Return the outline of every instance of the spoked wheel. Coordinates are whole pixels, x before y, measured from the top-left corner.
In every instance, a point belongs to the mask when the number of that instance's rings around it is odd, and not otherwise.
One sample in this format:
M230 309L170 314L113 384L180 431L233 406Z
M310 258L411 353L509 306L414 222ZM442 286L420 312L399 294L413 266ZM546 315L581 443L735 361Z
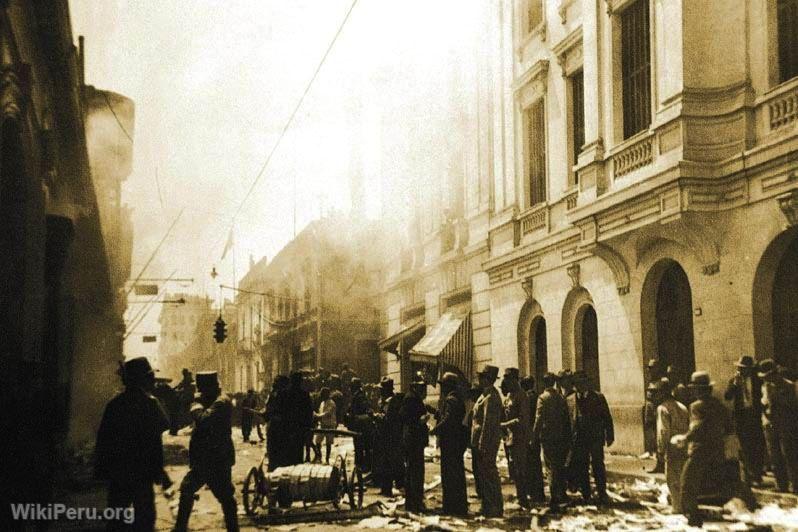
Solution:
M263 475L259 468L252 466L244 482L242 490L242 496L244 508L247 515L251 516L255 516L263 505L265 496L263 489Z
M355 464L353 464L352 469L348 476L347 482L348 488L348 502L352 509L360 509L362 508L365 489L361 469Z

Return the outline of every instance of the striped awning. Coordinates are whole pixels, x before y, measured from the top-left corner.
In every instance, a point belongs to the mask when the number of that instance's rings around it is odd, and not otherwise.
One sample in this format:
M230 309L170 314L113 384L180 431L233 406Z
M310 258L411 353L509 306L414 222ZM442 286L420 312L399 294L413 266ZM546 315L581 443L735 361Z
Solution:
M424 321L420 321L410 325L391 335L379 341L378 345L381 351L386 351L398 355L399 342L404 338L414 334L424 328Z
M473 343L471 331L470 313L447 312L442 315L438 321L410 351L410 360L417 362L436 363L440 362L456 368L461 371L466 378L471 377Z

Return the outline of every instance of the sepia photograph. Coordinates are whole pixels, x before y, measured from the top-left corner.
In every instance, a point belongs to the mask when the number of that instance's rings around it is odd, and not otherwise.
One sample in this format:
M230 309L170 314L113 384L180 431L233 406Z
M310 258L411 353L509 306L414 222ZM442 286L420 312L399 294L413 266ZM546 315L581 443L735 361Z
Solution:
M346 529L456 532L636 530L798 531L798 0L0 0L0 531L333 531Z

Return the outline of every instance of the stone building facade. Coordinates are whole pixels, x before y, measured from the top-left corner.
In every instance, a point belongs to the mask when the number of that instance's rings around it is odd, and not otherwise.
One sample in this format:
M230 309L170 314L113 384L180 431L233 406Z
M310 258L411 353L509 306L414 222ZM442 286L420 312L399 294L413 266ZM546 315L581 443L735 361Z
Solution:
M321 367L338 373L345 362L359 375L369 381L376 381L379 375L377 344L379 333L375 299L379 268L379 248L376 230L367 222L338 214L330 214L309 224L270 261L265 258L251 266L237 288L236 304L238 311L237 355L235 380L237 391L268 386L276 375L302 369L314 370Z
M66 0L24 2L9 0L0 2L0 227L0 332L0 401L5 412L0 427L4 435L0 450L5 458L0 470L3 481L2 501L48 501L57 457L65 450L93 439L104 401L113 392L118 361L122 360L123 306L118 299L112 269L129 267L129 254L112 258L99 212L107 199L98 195L92 171L86 127L88 108L84 91L82 43L76 48ZM7 503L0 513L0 520L9 512Z
M181 377L182 368L188 366L194 356L189 348L195 342L196 338L203 335L212 339L213 329L206 322L217 319L211 307L211 300L205 296L175 292L167 292L159 298L168 302L162 303L158 319L160 330L158 337L158 356L157 367L167 376L176 379ZM184 303L174 303L178 301L184 301Z
M616 421L616 450L637 452L642 448L641 410L645 385L643 368L654 356L673 366L683 380L696 368L709 370L719 385L733 374L733 362L744 354L774 358L792 371L798 370L798 266L798 112L798 66L795 1L751 2L660 2L653 0L498 0L490 3L484 55L491 63L481 73L490 88L488 118L473 124L489 124L489 189L484 258L471 276L472 304L486 310L487 326L472 316L477 366L485 359L540 377L546 370L584 369L608 399ZM385 306L388 335L401 330L402 310L424 303L427 322L441 291L418 288L419 294L401 303L399 285L388 277ZM388 372L397 371L390 355L386 354ZM474 229L468 245L480 238Z

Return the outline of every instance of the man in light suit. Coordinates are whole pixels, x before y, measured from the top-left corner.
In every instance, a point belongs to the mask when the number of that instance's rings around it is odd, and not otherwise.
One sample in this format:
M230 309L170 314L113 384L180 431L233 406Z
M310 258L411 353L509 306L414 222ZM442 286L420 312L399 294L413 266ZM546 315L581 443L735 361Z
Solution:
M496 464L496 460L501 438L501 425L503 406L502 399L494 384L498 377L498 367L488 365L478 374L479 384L483 391L473 408L472 425L470 438L472 450L476 457L474 474L480 487L481 495L481 514L486 517L503 517L503 504L500 478Z

